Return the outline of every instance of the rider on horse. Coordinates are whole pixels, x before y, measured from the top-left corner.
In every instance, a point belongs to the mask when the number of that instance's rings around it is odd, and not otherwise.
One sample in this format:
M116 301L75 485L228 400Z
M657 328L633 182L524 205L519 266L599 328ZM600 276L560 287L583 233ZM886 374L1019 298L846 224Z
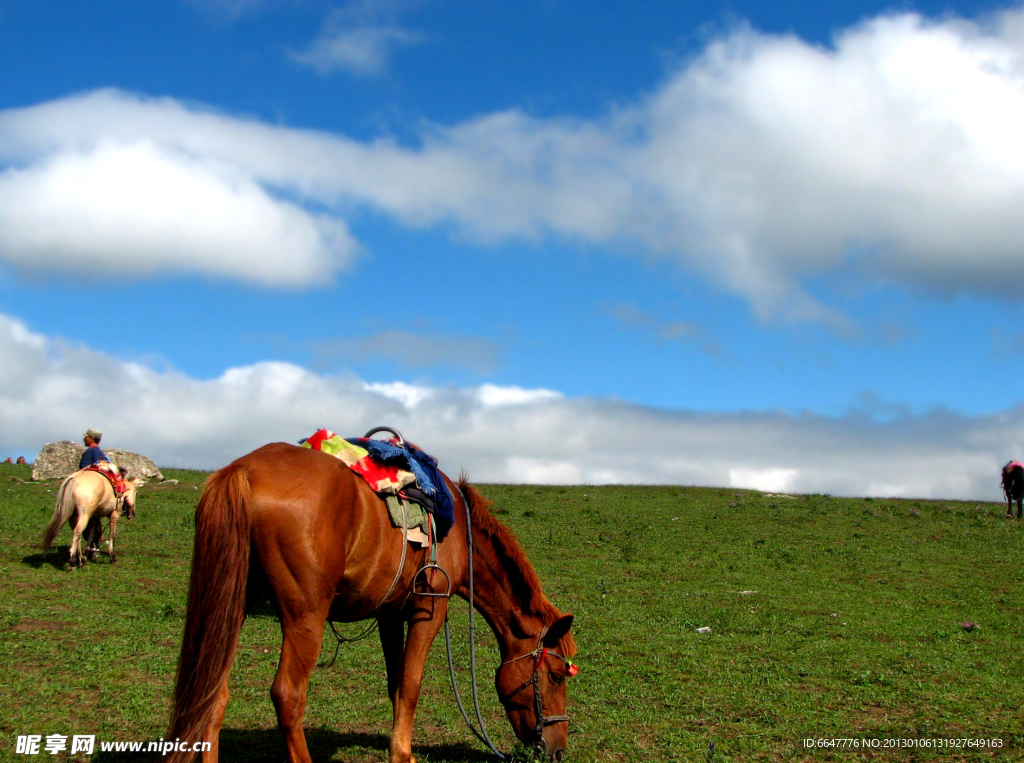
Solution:
M99 446L100 441L102 436L102 432L89 428L84 436L84 442L86 449L80 460L79 469L84 469L90 467L96 466L101 463L110 464L110 460Z
M86 449L80 460L79 469L91 469L103 472L110 480L116 494L120 495L124 492L126 487L125 480L126 470L117 468L100 448L99 443L103 433L91 428L84 434L84 442Z

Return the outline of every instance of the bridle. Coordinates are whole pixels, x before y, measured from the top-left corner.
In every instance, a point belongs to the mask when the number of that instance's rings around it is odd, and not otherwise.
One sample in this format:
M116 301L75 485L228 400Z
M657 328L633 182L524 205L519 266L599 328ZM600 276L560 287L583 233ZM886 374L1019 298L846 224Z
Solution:
M540 668L546 657L554 657L560 660L567 666L567 677L573 677L578 671L578 667L560 653L542 646L543 640L548 628L544 628L538 639L537 646L533 651L507 660L501 663L498 667L529 658L534 658L532 676L509 694L509 698L532 685L534 694L533 701L536 720L535 733L540 738L545 727L559 723L570 723L569 715L545 715L542 694L540 690Z

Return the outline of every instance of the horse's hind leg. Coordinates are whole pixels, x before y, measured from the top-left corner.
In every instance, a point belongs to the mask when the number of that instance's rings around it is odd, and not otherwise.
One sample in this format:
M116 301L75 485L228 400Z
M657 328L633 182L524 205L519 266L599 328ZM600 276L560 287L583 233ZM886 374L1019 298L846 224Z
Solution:
M278 670L271 691L281 730L285 737L289 763L311 763L303 729L303 722L309 678L314 668L320 652L326 615L326 607L323 612L309 611L295 618L282 611L282 625L283 639L281 657Z
M83 537L88 527L88 521L81 512L75 512L69 522L72 526L72 542L69 551L69 564L72 566L83 566L87 560L82 548Z
M202 763L216 763L219 759L219 736L225 715L227 705L230 697L228 677L226 676L220 688L214 705L211 710L210 721L203 735L202 741L210 743L210 749L203 754Z

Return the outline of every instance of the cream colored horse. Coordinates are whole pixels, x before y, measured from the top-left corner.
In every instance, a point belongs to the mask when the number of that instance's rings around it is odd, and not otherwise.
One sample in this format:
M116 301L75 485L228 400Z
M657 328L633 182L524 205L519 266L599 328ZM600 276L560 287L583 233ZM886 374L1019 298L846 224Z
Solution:
M59 489L53 515L45 531L42 546L44 553L50 548L63 523L68 521L73 533L72 541L69 551L69 563L73 566L81 566L85 561L82 546L83 534L86 538L90 560L95 557L102 534L100 520L104 517L110 517L109 557L112 563L116 562L114 543L118 519L124 512L130 520L135 514L136 491L143 481L136 479L126 481L126 491L121 497L116 496L109 479L94 470L80 470L66 478Z

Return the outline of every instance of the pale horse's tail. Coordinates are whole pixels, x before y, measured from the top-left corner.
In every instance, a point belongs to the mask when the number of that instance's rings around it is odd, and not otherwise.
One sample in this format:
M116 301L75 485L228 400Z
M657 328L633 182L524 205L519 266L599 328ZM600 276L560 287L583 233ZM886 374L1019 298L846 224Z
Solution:
M76 478L72 475L65 479L58 492L52 517L44 533L42 544L42 550L44 554L49 550L62 525L69 520L75 510L74 489Z

